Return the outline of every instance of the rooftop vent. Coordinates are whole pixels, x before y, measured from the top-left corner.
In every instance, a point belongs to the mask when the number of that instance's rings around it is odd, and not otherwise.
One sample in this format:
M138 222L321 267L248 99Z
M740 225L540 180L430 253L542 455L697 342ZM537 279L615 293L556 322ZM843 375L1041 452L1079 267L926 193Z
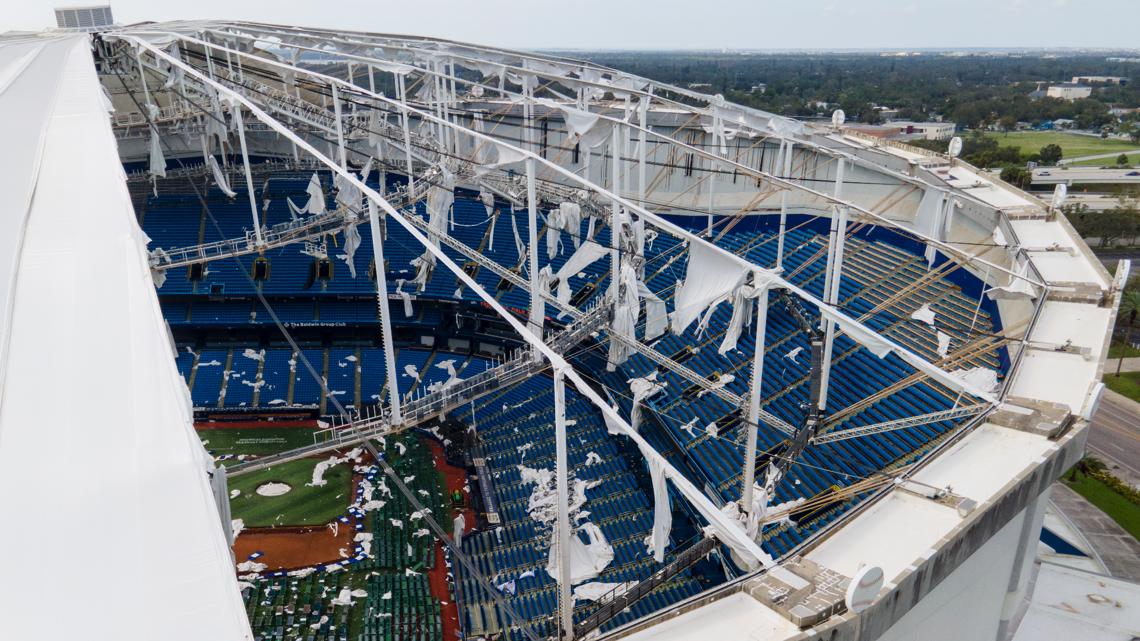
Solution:
M58 29L89 32L113 26L113 19L110 5L100 5L98 6L64 7L54 9Z

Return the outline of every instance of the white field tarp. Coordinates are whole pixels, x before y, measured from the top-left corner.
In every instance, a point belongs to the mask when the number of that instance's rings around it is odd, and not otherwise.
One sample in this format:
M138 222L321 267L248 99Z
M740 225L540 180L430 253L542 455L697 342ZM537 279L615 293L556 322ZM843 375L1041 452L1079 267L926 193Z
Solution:
M4 397L0 407L0 508L6 526L0 530L0 616L5 622L2 638L65 641L79 638L124 641L234 641L252 639L207 471L212 464L193 429L189 395L176 367L147 262L146 239L136 223L86 35L40 39L42 58L28 62L34 76L20 76L2 92L5 121L27 131L46 123L37 136L21 130L6 138L6 186L23 191L23 208L4 209L2 242L6 242L13 211L28 213L14 286ZM11 245L5 245L5 265L11 265ZM8 46L0 44L0 59L9 59ZM14 172L23 172L22 180L10 185Z

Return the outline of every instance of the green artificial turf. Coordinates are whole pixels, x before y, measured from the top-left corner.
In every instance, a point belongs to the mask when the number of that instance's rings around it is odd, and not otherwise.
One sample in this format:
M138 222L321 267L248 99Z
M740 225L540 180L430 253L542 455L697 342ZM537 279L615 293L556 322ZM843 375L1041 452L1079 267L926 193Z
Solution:
M279 428L233 429L220 428L199 430L198 433L208 450L216 455L224 454L245 455L268 455L312 444L313 440L313 429L301 427L285 427Z
M344 463L331 467L324 473L325 486L313 487L307 485L312 479L313 469L320 459L302 459L279 464L267 469L248 473L228 480L230 491L239 490L240 494L230 500L232 519L243 519L245 527L260 527L317 525L327 523L342 515L352 500L351 478L352 463ZM267 482L280 482L288 484L292 489L284 495L273 497L256 495L256 488Z

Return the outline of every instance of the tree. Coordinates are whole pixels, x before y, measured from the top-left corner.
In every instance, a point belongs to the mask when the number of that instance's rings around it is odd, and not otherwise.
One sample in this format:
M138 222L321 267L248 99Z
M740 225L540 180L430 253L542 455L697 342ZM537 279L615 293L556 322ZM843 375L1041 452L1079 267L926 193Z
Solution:
M1061 160L1063 156L1063 152L1060 146L1056 144L1049 144L1041 148L1040 155L1042 163L1049 165L1054 165Z
M1140 314L1140 290L1125 290L1122 296L1118 313L1120 317L1127 317L1127 327L1124 344L1118 363L1116 370L1116 376L1120 375L1124 358L1128 348L1131 344L1132 333L1138 314Z
M1130 162L1126 153L1121 153L1116 160L1117 165L1126 165Z
M1028 188L1032 180L1032 173L1023 167L1005 167L1000 174L1000 178L1010 184L1022 189Z

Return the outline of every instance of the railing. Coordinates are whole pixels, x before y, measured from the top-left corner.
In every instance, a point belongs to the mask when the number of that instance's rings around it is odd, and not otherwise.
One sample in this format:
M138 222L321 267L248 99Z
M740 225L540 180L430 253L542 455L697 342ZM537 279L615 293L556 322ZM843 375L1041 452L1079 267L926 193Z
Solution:
M385 406L374 406L352 421L335 416L330 427L317 432L314 443L274 455L229 466L226 473L230 476L265 468L280 463L350 446L366 440L403 432L448 411L462 406L480 397L530 378L545 367L545 361L536 357L530 348L516 350L512 358L475 376L460 381L451 386L417 397L402 407L402 422L396 426L391 423L389 407ZM565 351L599 329L609 318L608 306L598 305L549 340L548 344L557 351Z
M716 538L704 538L678 555L671 561L646 579L623 591L620 586L612 590L597 600L599 607L580 623L574 626L574 638L583 638L612 619L660 586L711 552L717 544Z

